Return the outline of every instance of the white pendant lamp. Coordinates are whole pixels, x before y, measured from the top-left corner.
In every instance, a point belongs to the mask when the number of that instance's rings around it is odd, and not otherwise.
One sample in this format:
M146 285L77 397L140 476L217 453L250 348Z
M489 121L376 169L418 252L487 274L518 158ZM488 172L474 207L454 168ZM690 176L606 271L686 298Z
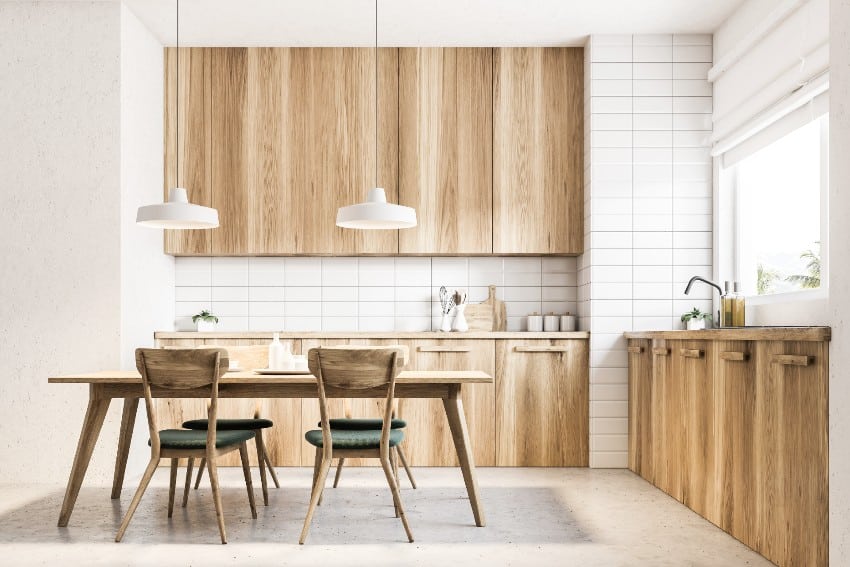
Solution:
M179 187L170 188L168 200L164 203L139 207L137 213L136 224L143 226L161 229L209 229L219 227L218 213L216 209L199 205L191 204L188 200L187 189ZM176 77L176 93L178 98L176 119L177 141L175 180L179 178L179 82L180 78L179 65L179 0L176 3L177 22L176 31L177 56Z
M336 225L343 228L372 230L379 229L398 229L411 228L417 226L416 212L414 208L387 202L385 190L377 186L378 168L378 55L378 4L375 0L375 147L375 188L370 190L366 202L342 207L338 209Z

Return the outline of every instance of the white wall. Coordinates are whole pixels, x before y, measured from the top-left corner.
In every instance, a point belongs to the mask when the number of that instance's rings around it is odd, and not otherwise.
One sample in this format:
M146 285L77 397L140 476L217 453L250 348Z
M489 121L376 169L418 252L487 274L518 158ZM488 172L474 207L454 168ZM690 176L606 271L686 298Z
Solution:
M118 367L120 363L120 230L120 5L116 3L58 3L0 2L0 189L0 354L4 367L0 381L0 482L54 482L68 476L89 392L84 386L47 385L49 375ZM116 448L112 442L97 446L89 472L90 479L109 479ZM103 433L107 439L116 440L120 408L112 407Z
M830 140L830 210L833 221L830 225L830 272L829 276L832 337L830 348L830 384L829 389L830 411L829 451L830 457L829 497L830 515L830 556L834 565L845 564L850 556L850 411L850 326L850 226L845 215L850 209L850 147L850 0L832 0L830 16L831 27Z
M122 369L135 369L134 351L136 347L153 346L153 329L169 329L174 319L174 258L163 253L163 231L140 227L134 223L138 206L159 202L163 197L163 47L129 9L122 5L120 21L121 26L120 77L121 126L120 145L121 172L120 247L121 305L120 363ZM128 464L128 479L135 472L141 472L149 457L147 423L144 410L140 410Z
M711 35L658 35L592 36L585 50L586 122L585 252L579 263L579 307L582 323L591 333L591 467L627 467L627 355L623 331L681 328L680 315L696 306L703 310L711 310L711 288L697 285L688 297L682 293L691 275L712 276L712 170L708 147L713 93L705 77L712 60Z
M497 285L497 298L506 301L507 330L526 330L526 314L533 312L576 313L576 259L563 257L491 257L481 258L439 257L357 258L335 257L197 258L183 257L176 260L176 313L178 330L194 330L190 316L208 308L220 318L219 329L229 331L420 331L437 330L440 325L439 287L444 285L449 289L468 289L470 302L484 301L488 296L488 285Z

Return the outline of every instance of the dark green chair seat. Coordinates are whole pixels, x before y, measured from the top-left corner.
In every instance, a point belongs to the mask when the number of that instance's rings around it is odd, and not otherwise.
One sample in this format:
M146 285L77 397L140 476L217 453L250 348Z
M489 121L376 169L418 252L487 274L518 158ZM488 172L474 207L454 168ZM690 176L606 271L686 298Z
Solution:
M272 420L261 418L253 419L217 419L216 422L217 431L240 430L249 430L271 428L274 424ZM193 430L208 430L208 419L195 419L183 422L182 427Z
M331 429L346 430L380 430L383 426L383 419L379 418L330 418L330 425ZM406 427L406 421L399 419L391 419L391 429L402 429ZM317 427L321 427L321 423L317 423Z
M206 448L207 438L207 432L198 430L187 430L169 429L159 431L161 448L166 449L202 449ZM216 448L223 448L229 446L236 445L254 438L254 432L245 430L216 431Z
M334 449L375 449L380 447L381 430L332 430L331 431ZM305 435L305 439L312 445L319 448L323 448L323 438L321 430L310 430ZM390 430L389 443L390 447L394 447L402 442L404 435L403 431L396 429Z

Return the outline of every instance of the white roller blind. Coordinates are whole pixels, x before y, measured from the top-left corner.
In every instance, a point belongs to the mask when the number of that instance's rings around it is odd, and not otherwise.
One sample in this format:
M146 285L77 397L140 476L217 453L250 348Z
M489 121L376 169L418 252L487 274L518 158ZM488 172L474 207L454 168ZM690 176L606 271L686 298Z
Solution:
M745 138L756 135L771 126L770 118L781 120L810 100L820 96L828 87L829 49L829 0L788 0L781 2L750 1L724 25L728 32L719 31L716 37L715 66L709 74L714 81L713 143L715 155L725 154L742 143ZM753 152L757 141L747 144L747 151ZM766 133L755 140L770 141L770 136Z

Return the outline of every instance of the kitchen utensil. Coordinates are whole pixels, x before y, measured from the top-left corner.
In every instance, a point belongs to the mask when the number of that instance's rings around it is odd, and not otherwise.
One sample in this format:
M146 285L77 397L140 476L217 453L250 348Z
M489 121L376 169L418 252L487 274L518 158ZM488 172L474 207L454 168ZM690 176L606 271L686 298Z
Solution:
M496 299L496 285L490 285L488 299L481 303L472 304L468 304L465 311L465 317L470 331L506 331L506 311L504 302Z

